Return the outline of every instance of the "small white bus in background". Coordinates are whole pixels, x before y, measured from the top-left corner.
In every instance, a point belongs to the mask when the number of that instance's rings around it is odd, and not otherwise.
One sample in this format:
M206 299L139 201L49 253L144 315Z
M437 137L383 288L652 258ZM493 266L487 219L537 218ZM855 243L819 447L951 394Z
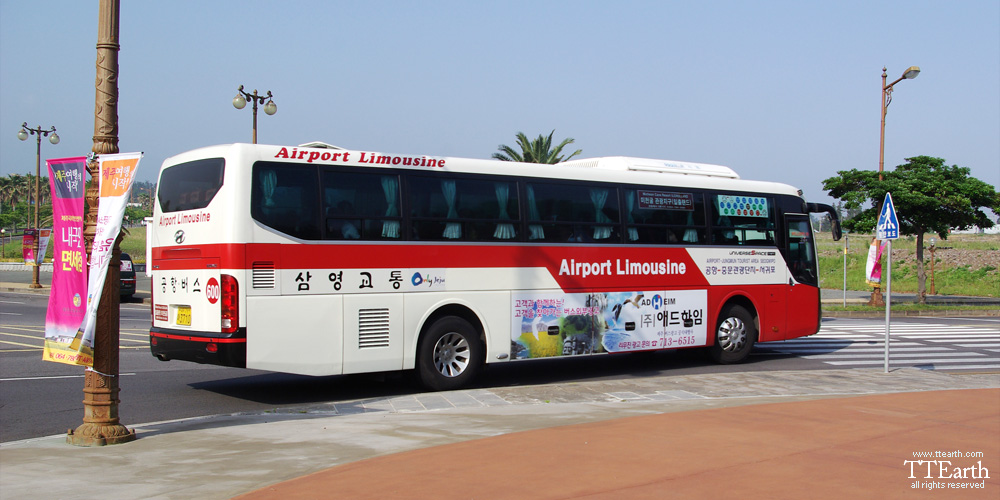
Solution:
M744 361L755 342L783 340L817 333L820 321L820 289L809 212L830 212L839 239L837 215L830 206L807 203L796 188L777 183L741 180L729 167L624 157L595 158L548 165L347 150L315 143L305 146L232 144L198 149L165 160L159 175L151 233L152 308L151 351L158 358L312 375L414 370L429 389L448 390L467 384L485 364L564 356L586 356L661 349L705 348L718 363Z

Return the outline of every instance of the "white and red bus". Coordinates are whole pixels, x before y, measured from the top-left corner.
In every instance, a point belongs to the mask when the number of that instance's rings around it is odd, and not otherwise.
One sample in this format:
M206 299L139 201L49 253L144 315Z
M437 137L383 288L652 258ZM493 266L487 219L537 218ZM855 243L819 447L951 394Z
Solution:
M703 347L722 364L743 361L755 342L778 341L817 333L820 322L820 289L809 212L834 212L830 206L806 203L795 188L779 183L741 180L729 167L622 157L595 158L548 165L347 150L316 143L303 146L232 144L199 149L166 159L160 172L152 226L151 255L153 321L150 333L152 355L161 358L309 375L415 370L426 387L441 390L463 386L486 364L562 356L583 356L635 351Z

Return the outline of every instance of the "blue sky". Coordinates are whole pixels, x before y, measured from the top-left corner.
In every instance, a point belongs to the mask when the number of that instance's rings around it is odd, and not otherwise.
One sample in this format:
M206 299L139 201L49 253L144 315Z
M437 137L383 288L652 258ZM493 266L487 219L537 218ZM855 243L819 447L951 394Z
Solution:
M120 39L120 151L145 151L138 178L153 181L164 158L199 146L251 141L251 110L231 106L238 86L272 92L279 111L273 116L259 115L258 136L260 143L292 145L318 140L348 148L400 153L487 158L520 130L532 137L555 129L557 139L572 137L585 157L620 155L725 164L745 178L785 182L801 188L809 199L829 202L820 181L847 169L878 169L881 71L885 65L891 82L912 64L922 67L920 76L897 84L887 118L885 164L889 170L909 156L931 155L971 169L975 177L1000 187L1000 3L996 0L908 1L549 1L255 1L122 1ZM60 145L42 144L43 159L87 154L92 146L98 4L97 0L0 1L0 175L34 172L34 137L23 143L15 137L22 123L59 129Z

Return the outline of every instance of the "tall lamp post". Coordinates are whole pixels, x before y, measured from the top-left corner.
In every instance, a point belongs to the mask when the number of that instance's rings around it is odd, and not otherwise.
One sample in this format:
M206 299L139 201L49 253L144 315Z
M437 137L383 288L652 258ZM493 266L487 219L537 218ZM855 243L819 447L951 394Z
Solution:
M887 113L887 109L892 99L892 93L894 85L905 79L912 79L917 77L920 72L920 68L916 66L911 66L905 71L901 77L887 84L887 69L883 66L882 81L881 106L880 144L879 163L879 182L883 181L884 156L885 118ZM880 285L876 285L872 292L869 305L878 306L884 305ZM881 213L881 206L877 206L877 213Z
M36 141L37 145L36 154L36 171L34 191L34 227L37 231L39 227L40 183L40 147L42 136L49 137L49 142L54 145L59 143L59 136L55 133L56 129L53 125L49 130L43 129L39 125L36 129L28 127L26 121L16 136L22 141L28 140L29 135L36 135ZM39 265L34 265L32 269L32 274L33 280L30 288L41 288L42 286L39 282ZM36 232L33 249L36 260L38 259L39 245L39 236Z
M887 109L892 99L892 91L894 85L905 79L913 79L917 77L920 72L920 68L916 66L911 66L905 71L901 77L890 83L886 84L887 77L886 68L883 66L882 81L881 128L880 137L879 179L883 181L884 155L885 118L887 113Z
M257 118L258 104L264 104L264 112L268 115L273 115L277 112L277 107L273 100L271 91L267 91L267 95L258 95L258 91L255 89L252 94L248 93L244 91L244 86L240 85L238 89L238 94L233 100L233 106L237 109L243 109L246 105L248 100L252 102L253 120L253 144L257 144Z

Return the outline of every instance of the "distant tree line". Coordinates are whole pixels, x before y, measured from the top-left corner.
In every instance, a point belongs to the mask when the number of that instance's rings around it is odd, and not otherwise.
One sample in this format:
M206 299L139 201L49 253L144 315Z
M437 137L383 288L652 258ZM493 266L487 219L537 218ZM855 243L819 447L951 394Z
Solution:
M22 229L32 227L34 223L34 206L35 174L10 174L6 177L0 177L0 227L6 229L8 234L18 234ZM152 215L152 202L156 186L154 182L136 181L133 186L129 205L126 209L126 216L131 223ZM42 176L39 180L39 226L44 227L52 227L52 206L48 176Z

